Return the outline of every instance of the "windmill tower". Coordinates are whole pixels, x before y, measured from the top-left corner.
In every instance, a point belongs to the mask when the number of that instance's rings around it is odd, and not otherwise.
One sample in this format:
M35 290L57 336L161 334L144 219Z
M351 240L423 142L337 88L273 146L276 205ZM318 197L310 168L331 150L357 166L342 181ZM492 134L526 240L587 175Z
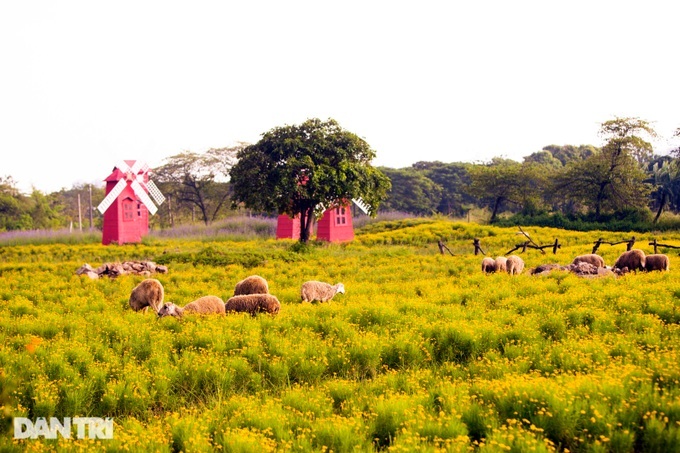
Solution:
M321 218L317 224L317 240L332 242L345 242L354 240L354 235L350 203L347 203L340 207L325 210ZM284 214L278 216L276 236L277 239L297 239L300 235L300 221L299 217L291 218ZM360 210L366 214L369 212L368 207L363 200L361 198L351 200Z
M351 203L347 203L340 207L328 209L324 212L322 218L318 221L317 228L317 240L332 242L346 242L354 240L354 235L351 211ZM368 208L362 199L353 199L352 201L363 213L368 214Z
M165 199L154 183L149 180L149 166L141 161L126 160L119 163L105 180L106 184L106 196L97 208L104 216L102 242L105 245L116 243L120 244L141 242L141 237L149 232L149 215L156 214L157 208L152 201L151 197L160 205Z

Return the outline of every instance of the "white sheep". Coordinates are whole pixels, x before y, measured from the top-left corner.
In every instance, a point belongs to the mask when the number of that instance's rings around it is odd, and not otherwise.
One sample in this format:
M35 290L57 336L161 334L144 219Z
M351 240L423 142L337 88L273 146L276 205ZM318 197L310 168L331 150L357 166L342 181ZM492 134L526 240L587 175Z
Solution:
M507 258L503 256L498 256L495 260L495 268L496 272L506 272L507 268Z
M150 307L157 313L163 303L164 295L164 289L160 281L153 279L145 279L132 290L129 300L129 306L136 311L144 310L145 312Z
M670 261L668 256L664 254L652 254L650 255L646 255L645 260L645 270L650 271L669 271Z
M247 295L239 295L231 297L225 304L225 308L226 312L245 312L254 316L258 313L268 313L272 315L278 314L280 310L280 303L274 295L268 294L251 294Z
M225 304L223 300L216 296L208 295L210 296L204 296L182 307L177 306L173 303L165 303L158 312L159 317L169 316L182 317L185 313L208 314L225 314Z
M306 281L301 288L301 296L302 302L309 302L316 301L325 302L331 300L336 293L345 293L345 288L343 284L339 283L332 285L328 283L317 281Z
M516 255L510 255L507 259L506 267L507 271L510 275L517 275L521 274L524 268L524 262L521 257Z
M572 263L575 265L581 262L585 262L593 265L599 268L605 268L605 263L604 259L600 256L596 254L586 254L584 255L580 255L575 257Z
M482 261L481 267L483 272L486 273L494 273L496 270L495 261L494 259L489 257L485 257Z
M234 295L261 294L268 294L269 290L267 281L263 277L256 275L252 275L238 282L235 287Z

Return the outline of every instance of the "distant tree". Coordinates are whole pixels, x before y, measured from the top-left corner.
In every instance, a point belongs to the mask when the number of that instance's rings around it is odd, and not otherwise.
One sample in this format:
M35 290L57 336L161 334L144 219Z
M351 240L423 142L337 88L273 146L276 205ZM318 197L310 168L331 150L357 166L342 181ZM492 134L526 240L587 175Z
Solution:
M466 189L471 183L469 169L472 164L464 163L444 163L436 161L434 162L418 162L413 164L413 168L421 172L431 180L440 186L442 190L441 198L437 207L438 212L448 215L455 215L462 216L476 203L476 199L468 194Z
M559 146L561 145L548 145L543 148L543 151L547 151L551 153L553 157L561 162L562 166L565 166L570 163L583 160L593 155L597 150L597 148L591 145L583 145L579 146L567 145Z
M63 226L64 222L64 218L61 214L62 207L59 203L58 198L53 194L47 195L38 190L34 189L30 196L31 206L29 213L32 220L32 229L51 229Z
M211 149L202 154L191 152L184 152L167 158L164 165L154 170L154 179L159 185L166 197L170 196L174 200L176 209L183 204L191 209L198 208L201 220L207 225L218 218L219 214L227 207L230 195L230 186L228 182L228 174L236 159L236 154L247 145L241 144L236 146Z
M538 164L545 167L552 168L559 168L563 166L563 163L553 155L550 151L544 150L536 152L524 157L523 163L533 163Z
M490 164L473 166L470 170L471 185L468 190L469 194L481 200L489 200L492 211L490 222L494 223L501 208L503 203L508 201L515 202L519 199L519 190L521 165L517 162L499 159L494 159Z
M680 199L680 167L677 159L674 159L670 156L657 156L649 165L647 170L648 178L645 182L651 184L652 188L651 196L656 213L654 218L653 223L657 223L664 210L668 207L672 207L674 202Z
M234 191L232 207L242 203L247 208L265 212L276 212L294 217L299 216L301 228L300 242L307 242L310 236L313 219L320 216L325 209L337 207L356 198L362 198L369 208L370 215L375 215L380 204L390 187L389 179L381 172L369 164L376 155L366 141L354 134L341 128L333 118L323 122L318 119L310 119L299 125L289 125L275 128L263 134L258 142L243 149L237 155L238 161L229 172Z
M650 126L649 122L636 118L621 118L617 117L613 120L607 121L601 124L600 134L607 139L607 146L615 150L619 153L625 153L630 155L635 158L640 165L644 165L650 161L653 155L653 148L650 142L646 141L643 136L654 138L658 137L656 131Z
M30 204L29 198L20 193L16 186L15 181L9 176L4 177L0 177L0 231L27 229L31 228L32 222L29 214Z
M636 119L618 119L602 123L601 134L610 138L601 150L584 160L570 163L556 179L555 192L562 195L566 198L581 202L594 211L596 218L600 220L604 211L619 212L627 208L645 208L651 187L645 183L646 175L639 164L641 158L646 155L646 142L633 134L640 130L649 132L647 124Z
M441 199L442 188L426 176L413 168L399 169L394 169L382 167L379 169L390 179L391 185L391 189L383 205L384 209L394 211L406 212L418 215L429 215L435 213Z

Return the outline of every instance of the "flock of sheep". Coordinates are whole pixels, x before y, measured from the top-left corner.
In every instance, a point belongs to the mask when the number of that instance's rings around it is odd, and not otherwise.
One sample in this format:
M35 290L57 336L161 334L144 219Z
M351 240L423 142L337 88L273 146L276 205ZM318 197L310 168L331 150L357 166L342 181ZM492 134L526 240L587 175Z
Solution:
M171 316L180 317L187 313L208 314L224 314L232 312L245 312L254 316L259 313L278 314L281 305L277 297L269 293L269 286L265 279L257 275L252 275L235 284L234 295L225 302L219 297L212 295L204 296L182 307L170 302L164 302L164 288L158 279L145 279L132 290L129 300L129 306L136 311L153 309L159 317ZM632 271L668 271L670 262L668 256L663 254L655 254L647 255L639 248L622 253L611 267L605 265L604 259L596 254L581 255L574 258L571 264L564 266L557 264L543 264L531 270L531 275L540 275L556 270L566 270L582 275L595 275L622 274ZM340 283L333 285L318 281L307 281L301 286L301 302L325 302L330 300L338 293L345 293L344 285ZM525 265L521 257L514 255L508 257L500 256L494 259L489 257L483 258L481 268L484 273L506 272L511 275L517 275L523 272Z
M243 312L248 313L254 316L259 313L267 313L274 316L279 313L281 305L277 297L269 293L269 284L262 276L252 275L238 282L235 287L233 296L225 302L219 297L212 295L204 296L182 307L170 302L164 302L164 289L160 281L156 279L145 279L132 290L129 300L129 306L136 311L153 309L159 317L172 316L181 318L184 314L193 313L206 315L211 314L224 314L234 312L238 313ZM302 285L301 292L302 302L311 302L316 301L325 302L331 300L336 293L344 293L345 289L342 283L334 285L317 281L307 281Z
M547 264L541 265L531 270L531 275L538 275L547 273L553 270L564 270L571 271L580 275L592 275L623 274L633 271L668 271L670 264L669 256L662 254L653 254L647 255L639 248L622 253L611 267L605 265L604 259L596 254L588 254L575 257L571 264L564 266L557 264ZM488 257L483 258L481 266L483 273L505 272L514 275L521 273L524 268L524 261L518 256L512 255L506 258L501 255L495 259Z

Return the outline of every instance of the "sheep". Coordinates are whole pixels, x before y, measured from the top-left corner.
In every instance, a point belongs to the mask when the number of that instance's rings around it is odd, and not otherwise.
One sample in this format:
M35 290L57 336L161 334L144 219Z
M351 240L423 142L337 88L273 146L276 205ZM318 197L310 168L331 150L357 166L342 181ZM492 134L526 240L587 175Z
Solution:
M144 310L145 312L150 307L157 313L163 303L164 295L164 289L161 283L156 279L145 279L132 290L129 300L129 306L136 311Z
M268 313L272 315L278 314L280 310L280 302L274 295L268 294L252 294L248 295L237 295L232 297L225 303L225 312L244 312L249 313L253 316L261 312Z
M482 261L481 268L482 266L482 271L485 273L494 273L496 270L495 265L495 261L494 259L489 257L485 257Z
M204 296L182 307L177 306L173 303L165 303L158 312L158 317L173 316L181 318L186 313L209 314L225 314L225 304L223 300L216 296L208 295L210 296Z
M269 292L268 283L264 278L257 275L252 275L240 281L236 284L234 292L234 296L240 295L257 294L268 294Z
M511 275L517 275L521 274L524 268L524 262L519 256L515 255L511 255L511 256L507 258L506 269L507 267L507 272Z
M632 249L634 250L627 251L621 254L616 261L613 267L615 269L621 269L628 268L629 271L634 271L641 270L641 271L645 269L646 258L644 252L639 249Z
M334 285L331 285L327 283L318 281L306 281L301 288L301 296L302 302L311 302L316 301L325 302L331 300L336 293L345 293L345 289L343 283L338 283Z
M498 256L495 260L495 270L498 272L506 272L507 268L507 258L503 256Z
M654 271L656 270L661 271L668 271L670 263L668 255L662 254L653 254L645 256L645 271Z
M572 263L575 265L581 262L585 262L593 265L599 268L604 268L605 264L604 259L600 256L596 254L587 254L581 255L575 257Z

